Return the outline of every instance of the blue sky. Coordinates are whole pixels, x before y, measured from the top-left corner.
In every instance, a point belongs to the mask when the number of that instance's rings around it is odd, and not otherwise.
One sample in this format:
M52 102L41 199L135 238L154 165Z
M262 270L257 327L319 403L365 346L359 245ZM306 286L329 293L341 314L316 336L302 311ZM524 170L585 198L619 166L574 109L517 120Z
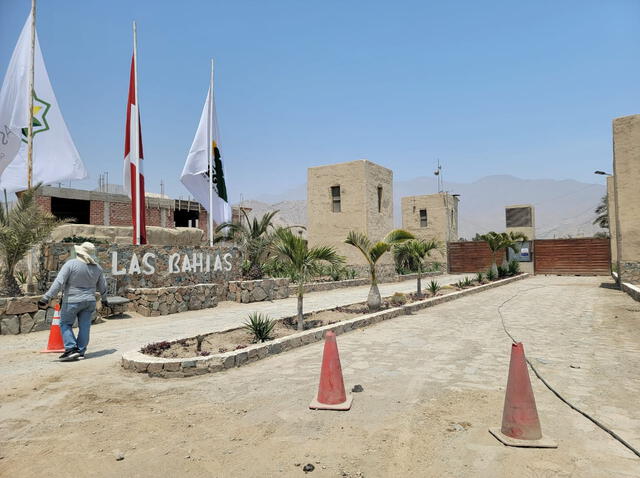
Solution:
M37 28L48 72L69 129L92 178L74 185L86 188L96 187L98 174L109 170L111 182L121 182L124 128L131 44L131 20L137 19L139 35L139 84L147 190L159 191L162 178L170 195L188 197L178 178L198 123L208 83L210 57L216 61L216 93L223 156L231 199L249 198L303 184L308 166L366 158L393 169L397 180L429 175L439 157L450 181L469 182L489 174L511 174L525 178L570 178L588 182L602 182L591 173L596 169L611 170L611 119L640 112L640 2L633 0L585 1L408 1L390 2L362 1L187 1L183 2L114 0L107 1L39 0ZM31 4L29 0L0 0L0 72L4 73Z

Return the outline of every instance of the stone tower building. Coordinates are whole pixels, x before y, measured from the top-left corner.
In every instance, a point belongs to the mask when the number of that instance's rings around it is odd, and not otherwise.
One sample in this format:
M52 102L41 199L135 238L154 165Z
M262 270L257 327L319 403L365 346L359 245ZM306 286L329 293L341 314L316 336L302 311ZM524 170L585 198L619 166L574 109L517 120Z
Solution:
M349 231L354 230L364 233L373 241L378 241L393 229L393 171L366 160L358 160L350 162L309 168L307 184L308 234L309 246L327 245L335 247L339 254L346 257L346 263L363 272L367 269L367 262L357 249L344 243ZM394 269L392 255L387 253L378 262L378 277L393 273Z
M446 262L446 243L458 240L458 197L445 193L435 193L437 194L402 197L401 201L402 219L402 227L410 232L416 237L428 240L435 239L441 243L440 250L432 252L430 262Z
M615 230L617 250L617 267L621 281L640 285L640 119L640 114L613 119L613 150L615 213Z

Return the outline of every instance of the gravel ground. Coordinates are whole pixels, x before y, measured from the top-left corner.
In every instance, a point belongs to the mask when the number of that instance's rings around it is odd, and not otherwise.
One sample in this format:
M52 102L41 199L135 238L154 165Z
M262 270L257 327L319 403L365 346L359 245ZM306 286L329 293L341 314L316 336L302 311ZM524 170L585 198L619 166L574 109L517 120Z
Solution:
M500 304L507 328L524 343L527 355L549 382L574 403L599 419L640 449L640 415L637 398L640 391L640 304L613 288L608 277L534 277L337 337L347 386L362 385L349 412L310 411L307 407L317 390L322 344L313 344L233 370L186 379L165 380L124 372L112 345L116 331L107 326L93 336L94 356L83 361L65 364L32 352L33 337L2 337L0 407L0 476L146 477L167 476L221 477L304 476L303 466L313 464L310 476L425 477L640 477L640 459L560 401L531 375L544 435L556 440L560 448L551 450L507 448L495 440L486 429L500 425L510 346L498 313ZM138 341L145 328L137 326L133 334Z

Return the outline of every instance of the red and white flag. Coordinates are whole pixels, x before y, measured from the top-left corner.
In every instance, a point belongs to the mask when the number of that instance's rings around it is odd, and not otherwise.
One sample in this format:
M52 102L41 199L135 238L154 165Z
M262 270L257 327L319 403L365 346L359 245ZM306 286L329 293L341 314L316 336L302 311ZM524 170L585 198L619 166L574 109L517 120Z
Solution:
M132 221L133 229L133 245L146 244L145 194L143 168L143 151L137 93L137 78L136 57L135 52L132 58L126 122L124 162L124 187L131 200Z

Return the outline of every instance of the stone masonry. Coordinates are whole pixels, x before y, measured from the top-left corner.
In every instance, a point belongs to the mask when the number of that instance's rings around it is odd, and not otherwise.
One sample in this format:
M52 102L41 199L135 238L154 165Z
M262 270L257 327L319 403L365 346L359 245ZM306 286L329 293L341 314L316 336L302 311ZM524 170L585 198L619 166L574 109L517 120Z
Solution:
M127 298L131 301L128 308L146 317L166 315L191 310L197 310L215 307L218 301L218 291L222 286L215 284L199 284L179 287L146 288L128 289Z
M617 254L617 264L621 282L628 282L636 285L640 284L640 148L640 114L613 119L613 155Z
M307 188L308 226L307 232L310 247L325 245L334 247L340 255L345 256L347 264L351 266L363 266L367 263L361 253L354 247L344 243L348 233L352 230L364 233L373 241L380 240L393 229L393 171L366 160L359 160L345 163L309 168ZM393 260L390 254L385 254L378 263L382 266L392 264Z

